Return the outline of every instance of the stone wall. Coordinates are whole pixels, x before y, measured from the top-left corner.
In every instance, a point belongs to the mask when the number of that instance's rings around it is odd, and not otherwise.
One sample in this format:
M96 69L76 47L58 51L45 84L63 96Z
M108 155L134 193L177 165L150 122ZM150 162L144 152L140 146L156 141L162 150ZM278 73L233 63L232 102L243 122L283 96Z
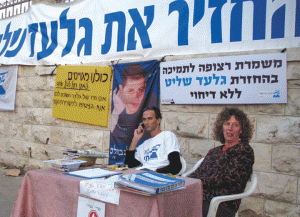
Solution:
M239 212L241 216L300 216L300 210L300 124L300 102L299 98L300 92L300 49L287 49L288 65L287 75L288 81L288 104L262 105L239 105L235 106L247 113L254 127L254 135L250 143L255 153L255 162L254 169L258 177L258 186L254 196L243 199ZM12 167L17 167L24 171L48 167L41 161L45 160L63 158L62 151L67 148L86 149L92 149L109 152L109 129L91 125L61 120L52 117L52 103L55 81L55 76L48 75L53 71L54 67L50 66L19 66L16 99L16 109L12 112L0 112L0 162ZM161 105L163 117L162 124L162 130L170 130L177 134L181 147L181 151L188 164L188 169L201 158L205 156L208 150L220 144L212 139L212 127L217 114L225 107L222 105ZM166 61L217 56L271 53L280 52L280 50L268 50L238 53L225 53L167 57Z

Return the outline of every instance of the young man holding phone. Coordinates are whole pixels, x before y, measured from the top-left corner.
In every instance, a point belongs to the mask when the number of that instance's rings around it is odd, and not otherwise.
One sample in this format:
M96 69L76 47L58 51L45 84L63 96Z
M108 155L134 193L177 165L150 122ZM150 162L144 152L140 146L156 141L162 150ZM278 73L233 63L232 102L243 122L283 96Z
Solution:
M129 168L135 167L143 164L139 169L143 169L155 171L161 173L171 173L175 175L180 172L182 166L180 160L180 147L177 138L175 134L169 131L162 131L160 128L161 119L162 119L160 111L157 107L146 108L143 112L143 121L134 132L134 135L131 144L129 148L126 152L125 164L128 164ZM145 141L138 147L136 147L139 141L142 137L145 131L145 130L149 132L152 138Z

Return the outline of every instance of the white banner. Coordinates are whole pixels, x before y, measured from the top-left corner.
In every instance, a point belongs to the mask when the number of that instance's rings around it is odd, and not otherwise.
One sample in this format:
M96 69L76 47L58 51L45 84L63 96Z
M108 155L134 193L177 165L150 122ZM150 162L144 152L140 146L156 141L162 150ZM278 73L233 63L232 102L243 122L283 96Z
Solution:
M279 1L267 0L252 1L214 0L165 0L161 1L155 0L128 0L124 1L114 0L85 0L77 3L49 5L40 4L31 6L27 13L0 21L0 64L50 65L57 64L77 64L125 59L156 58L160 58L166 55L178 55L241 51L292 48L300 45L300 2L295 0L283 0Z
M160 66L161 82L160 81L161 91L161 103L164 104L260 104L283 103L287 103L287 83L286 78L287 68L287 64L286 54L279 53L273 54L248 55L240 56L230 56L224 57L196 59L168 62L162 62Z
M18 66L0 66L0 110L14 110L15 108L15 98L16 92L17 76Z

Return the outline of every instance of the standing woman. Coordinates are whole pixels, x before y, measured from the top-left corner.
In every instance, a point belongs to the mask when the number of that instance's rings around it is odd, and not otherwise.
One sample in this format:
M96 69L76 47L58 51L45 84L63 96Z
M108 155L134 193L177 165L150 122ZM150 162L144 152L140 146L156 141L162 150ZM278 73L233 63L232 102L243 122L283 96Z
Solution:
M213 197L218 196L237 194L244 192L247 183L252 173L252 169L254 162L254 153L249 143L252 136L252 129L249 120L244 112L236 108L225 108L218 116L213 131L214 140L220 141L223 145L217 147L210 150L201 164L189 177L202 179L203 187L203 203L202 207L203 213L203 217L207 216L210 203ZM220 203L216 217L234 217L236 212L238 211L241 200L239 199Z

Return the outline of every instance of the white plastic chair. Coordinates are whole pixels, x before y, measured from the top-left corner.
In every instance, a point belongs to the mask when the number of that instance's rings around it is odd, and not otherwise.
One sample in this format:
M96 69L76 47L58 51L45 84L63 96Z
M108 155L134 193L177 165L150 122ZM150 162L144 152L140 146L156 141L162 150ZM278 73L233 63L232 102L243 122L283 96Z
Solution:
M257 175L253 172L248 182L248 183L251 182L249 188L246 188L245 192L238 194L222 196L218 196L213 198L210 203L209 210L207 217L215 217L217 212L218 207L221 202L229 201L243 198L251 195L255 191L257 184ZM204 159L205 158L202 158L196 163L192 169L182 175L184 177L188 176L198 168ZM236 217L238 217L238 213L236 213Z
M186 163L185 159L181 156L180 157L180 161L182 165L182 167L179 173L175 175L181 175L185 172L186 168Z
M194 165L192 169L181 175L182 177L186 177L195 171L200 165L204 159L203 157L202 159L201 159Z

